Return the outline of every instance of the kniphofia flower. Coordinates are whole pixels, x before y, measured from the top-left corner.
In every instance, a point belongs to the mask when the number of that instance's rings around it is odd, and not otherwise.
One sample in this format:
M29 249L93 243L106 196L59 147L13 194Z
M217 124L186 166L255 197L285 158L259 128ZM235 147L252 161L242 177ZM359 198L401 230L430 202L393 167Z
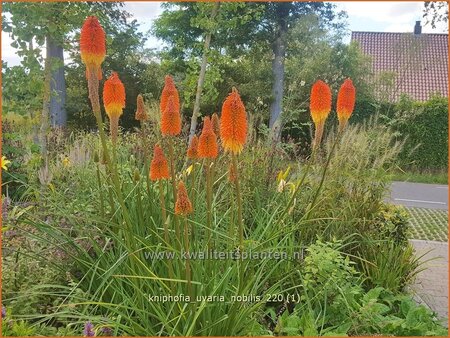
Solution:
M201 158L212 158L210 159L216 158L218 154L218 150L217 137L213 130L212 122L209 117L205 117L203 124L202 132L199 138L198 147L198 156Z
M223 103L220 125L220 134L224 150L237 154L241 152L246 141L247 131L247 120L245 108L237 90L234 88Z
M181 131L181 118L179 110L177 107L176 99L174 96L170 96L165 107L165 109L162 113L161 118L161 131L162 135L169 135L174 136L178 135ZM179 103L178 106L179 108Z
M118 128L118 121L123 112L123 108L125 107L125 89L123 84L119 78L117 73L113 72L109 79L105 81L103 92L103 99L105 110L110 120L110 129L113 142L114 144L117 138Z
M351 79L346 79L343 84L342 84L338 93L337 102L337 112L339 123L339 129L342 130L344 129L354 109L355 103L356 92L355 88Z
M162 114L166 111L167 106L169 102L169 98L173 96L174 103L173 101L174 107L174 108L179 114L180 106L179 99L179 95L174 83L174 82L171 76L167 75L165 78L165 83L164 87L162 91L160 102L160 110Z
M327 118L331 110L331 101L332 97L330 88L324 81L318 80L313 84L311 92L310 101L310 108L311 116L315 125L315 131L314 148L320 144L322 138L324 125Z
M153 158L151 162L150 171L149 175L151 180L154 181L162 179L167 179L170 177L169 173L169 169L168 162L164 154L162 149L159 145L155 145L154 147L154 151Z
M197 136L198 135L194 135L190 143L189 147L187 151L187 157L190 159L197 159L198 157L198 146L199 140Z
M81 29L80 40L81 61L86 65L86 77L89 79L91 71L97 73L98 79L102 79L101 65L105 58L106 52L106 42L105 33L96 16L88 16Z
M193 209L192 204L188 196L186 188L183 182L184 181L180 181L178 185L177 192L177 196L175 206L175 214L185 216L191 213L192 213Z
M220 135L220 119L217 113L214 113L211 119L214 133L219 137Z
M148 118L145 107L143 98L141 94L140 93L137 97L137 107L135 115L135 119L139 121L146 121Z

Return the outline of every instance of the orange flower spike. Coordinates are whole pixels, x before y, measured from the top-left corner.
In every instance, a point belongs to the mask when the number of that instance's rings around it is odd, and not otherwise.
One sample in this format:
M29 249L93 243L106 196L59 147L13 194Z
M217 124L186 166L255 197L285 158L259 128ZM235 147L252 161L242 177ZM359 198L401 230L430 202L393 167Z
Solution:
M223 103L220 125L220 134L224 150L237 154L241 152L246 141L247 131L247 120L245 108L237 90L234 88Z
M176 88L173 80L171 76L167 75L165 78L165 83L164 87L162 91L160 102L160 110L162 114L166 111L167 106L169 102L169 98L173 96L174 102L173 101L174 106L174 110L179 114L180 109L179 96L178 92Z
M211 121L209 117L205 117L203 124L202 132L199 138L198 149L198 154L199 158L209 158L213 159L217 157L218 153L217 137L213 130L213 126Z
M356 92L355 88L351 79L346 79L340 88L337 99L337 112L339 123L340 130L344 129L354 109L356 96Z
M310 110L313 121L316 125L324 122L327 118L331 110L331 106L332 96L330 88L325 82L319 80L314 83L312 87L310 101Z
M198 157L198 146L199 140L197 136L198 135L194 135L187 151L187 157L190 159L197 159Z
M188 196L185 185L184 185L183 181L180 181L178 185L177 192L177 196L175 206L175 214L185 216L192 213L193 209L192 204Z
M96 16L88 16L81 29L80 40L80 49L82 62L86 65L86 77L89 78L89 72L92 71L97 72L99 81L102 77L101 70L101 65L105 58L106 52L106 38L105 33Z
M119 78L117 73L113 72L109 79L105 81L104 85L103 94L103 99L105 110L109 118L115 117L119 117L122 115L123 111L122 111L125 106L125 88L123 84Z
M217 113L214 113L212 116L211 120L212 122L213 130L217 137L221 136L220 135L220 119Z
M143 98L141 94L140 93L137 97L137 109L135 115L135 119L139 121L146 121L148 118L145 107Z
M119 78L117 73L113 72L109 79L105 81L104 85L103 94L103 99L105 110L110 120L110 130L113 143L115 144L117 139L118 131L118 126L119 118L122 114L125 106L125 89L123 84Z
M178 135L181 131L181 118L179 110L177 107L174 96L170 96L168 100L167 104L164 111L162 112L161 119L161 131L163 136L170 135L174 136Z
M151 162L150 171L149 175L151 180L154 181L162 179L167 179L170 177L169 173L169 169L168 162L164 154L162 149L159 145L155 145L154 147L154 151L153 158Z

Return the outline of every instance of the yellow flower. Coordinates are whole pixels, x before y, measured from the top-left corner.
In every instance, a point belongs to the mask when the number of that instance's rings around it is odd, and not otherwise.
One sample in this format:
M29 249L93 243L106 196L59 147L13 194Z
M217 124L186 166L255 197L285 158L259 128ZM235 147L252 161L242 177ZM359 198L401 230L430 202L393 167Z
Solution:
M285 181L289 173L291 168L290 167L289 165L288 168L283 172L281 169L277 177L277 183L280 183L281 181Z
M67 157L65 157L62 161L63 165L66 167L68 167L70 164L70 159Z
M190 175L193 169L193 164L189 166L185 171L185 172L187 175L188 176Z
M7 166L12 162L8 160L7 160L5 156L2 156L1 159L1 168L5 170L9 169L8 168Z

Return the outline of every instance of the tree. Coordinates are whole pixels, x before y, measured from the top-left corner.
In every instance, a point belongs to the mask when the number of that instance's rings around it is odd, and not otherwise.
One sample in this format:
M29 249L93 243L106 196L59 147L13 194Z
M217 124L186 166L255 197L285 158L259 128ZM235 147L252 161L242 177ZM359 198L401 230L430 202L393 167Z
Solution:
M153 32L156 36L168 42L169 46L161 55L164 63L171 72L179 73L184 80L185 109L193 104L193 112L191 117L190 138L194 135L201 109L201 99L204 95L204 89L209 92L205 95L213 100L217 98L218 93L215 87L221 82L221 71L216 66L222 66L232 53L223 51L226 49L233 50L236 55L236 45L231 40L242 46L247 42L245 36L236 33L240 27L247 27L250 21L255 19L258 11L258 6L241 3L216 3L167 3L163 5L164 10L160 17L154 22ZM195 82L195 100L191 102L193 87Z
M18 54L23 57L22 65L32 73L42 72L42 50L46 48L46 53L42 77L45 82L43 96L43 107L42 128L45 130L48 118L52 126L59 127L65 127L67 120L67 114L65 109L66 93L66 88L64 72L64 49L69 48L73 43L72 39L74 31L78 29L86 17L94 12L99 12L108 17L123 21L128 17L127 13L119 10L121 3L81 2L13 2L3 4L2 27L3 31L10 33L14 41L12 45L18 49Z
M423 11L423 16L426 20L426 24L431 23L432 28L436 28L436 24L441 22L446 24L448 21L448 2L444 1L425 1Z
M199 115L200 107L200 101L204 83L207 63L207 59L211 41L212 35L212 31L215 27L214 21L218 13L220 6L220 2L215 2L211 11L210 19L208 23L210 27L207 31L204 39L204 43L202 59L201 66L197 87L195 100L194 107L192 115L189 136L189 145L195 133L197 125L197 120Z
M279 139L279 130L275 130L281 116L284 93L284 71L289 31L295 24L308 15L315 14L320 18L320 26L334 28L342 24L337 20L342 18L342 13L336 13L332 4L320 2L263 2L259 3L239 3L238 11L234 8L225 9L223 4L217 19L217 30L210 45L213 50L220 51L220 55L225 55L238 62L257 50L264 59L268 52L272 52L272 82L269 126L274 129L275 139ZM203 31L191 23L200 15L193 4L179 4L178 7L168 6L156 22L154 31L157 36L170 44L166 55L176 59L179 66L192 55L199 56L203 49L198 44Z

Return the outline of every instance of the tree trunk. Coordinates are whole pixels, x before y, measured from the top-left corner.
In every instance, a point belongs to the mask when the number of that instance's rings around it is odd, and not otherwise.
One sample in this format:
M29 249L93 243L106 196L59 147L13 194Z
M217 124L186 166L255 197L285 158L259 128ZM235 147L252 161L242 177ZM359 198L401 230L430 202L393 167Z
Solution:
M210 44L212 35L212 31L209 31L205 37L202 59L201 67L198 81L195 100L192 117L191 116L191 121L189 137L189 145L195 133L197 125L197 120L199 116L200 108L200 102L205 78L207 62L207 55L210 48ZM213 21L217 14L220 6L220 2L216 2L211 13L211 17L210 20Z
M49 37L47 37L47 51L46 58L51 60L52 67L51 71L50 90L50 99L49 106L51 127L65 127L67 123L67 113L65 108L66 94L66 88L64 72L64 61L63 48L57 43Z
M281 118L284 88L284 66L286 50L287 26L285 14L289 12L283 11L280 15L277 26L276 36L273 47L274 58L272 64L273 83L272 90L272 94L273 100L270 107L270 115L269 128L271 129L273 141L278 142L281 136Z
M43 101L43 106L41 115L39 135L39 141L41 149L41 154L46 164L47 161L47 135L49 127L50 108L51 92L51 80L52 60L48 56L49 44L49 40L46 38L47 56L45 60L44 71L44 78Z

